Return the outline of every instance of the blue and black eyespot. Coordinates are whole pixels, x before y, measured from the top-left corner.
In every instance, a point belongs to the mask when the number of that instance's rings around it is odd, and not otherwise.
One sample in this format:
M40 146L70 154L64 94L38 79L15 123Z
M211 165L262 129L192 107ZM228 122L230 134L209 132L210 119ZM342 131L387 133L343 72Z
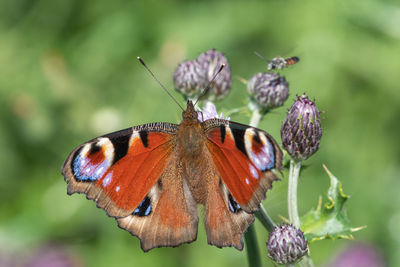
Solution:
M240 206L233 198L231 194L228 194L228 202L229 208L231 212L236 213L242 210Z
M78 150L73 157L71 164L71 168L72 168L75 179L79 182L93 182L101 178L104 174L108 168L109 162L108 158L101 162L94 164L90 161L90 156L101 151L101 147L95 144L92 144L88 153L89 157L81 154L82 147Z
M134 211L132 214L136 216L142 217L150 215L150 214L152 210L151 205L151 201L149 197L147 195L144 199Z
M76 180L82 182L91 182L96 180L97 178L94 176L90 176L83 172L82 166L86 166L88 163L88 161L86 157L85 158L80 154L81 148L80 148L75 155L71 163L73 172Z
M270 162L266 167L266 170L269 170L275 168L276 164L275 165L275 160L276 150L273 144L272 140L269 140L271 139L267 137L268 142L264 145L267 146L268 146L268 153L271 161Z

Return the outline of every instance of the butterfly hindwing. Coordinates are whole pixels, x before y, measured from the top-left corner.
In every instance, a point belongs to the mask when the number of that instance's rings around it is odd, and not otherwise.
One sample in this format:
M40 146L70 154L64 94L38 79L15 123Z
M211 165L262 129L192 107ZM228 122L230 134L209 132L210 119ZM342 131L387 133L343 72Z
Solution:
M272 169L280 170L282 166L282 152L277 144L271 136L262 130L238 123L215 119L204 121L208 139L207 146L212 156L215 165L222 178L222 180L236 203L247 212L253 212L258 210L261 200L265 198L266 191L271 188L273 181L278 180Z
M177 246L183 243L189 243L196 240L198 223L197 205L190 191L186 182L182 176L182 170L180 162L177 158L177 154L173 153L165 169L157 183L153 186L144 202L142 207L138 208L137 212L125 217L117 219L119 226L127 230L137 237L141 240L141 247L145 252L155 247L170 246Z
M210 176L209 190L207 190L207 197L205 205L205 225L208 243L218 247L223 247L232 246L239 250L243 250L243 234L249 226L254 220L254 215L246 212L240 207L229 192L222 180L221 174L217 171L215 166L210 161L209 170L215 174Z

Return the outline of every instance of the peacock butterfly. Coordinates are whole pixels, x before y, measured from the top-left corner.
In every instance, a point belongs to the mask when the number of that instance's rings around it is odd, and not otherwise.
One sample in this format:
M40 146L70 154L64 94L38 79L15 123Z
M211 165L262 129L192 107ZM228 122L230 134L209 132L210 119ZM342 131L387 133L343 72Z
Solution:
M193 104L190 100L182 114L183 121L178 125L169 123L151 123L133 127L95 138L79 146L70 153L62 168L62 172L68 185L68 194L84 193L110 216L116 218L119 226L139 238L144 252L156 247L175 246L194 241L197 235L198 215L197 204L203 204L205 209L204 217L208 243L218 247L232 246L239 250L243 250L243 234L254 219L254 214L266 192L277 178L272 169L280 170L282 166L282 152L274 139L266 132L249 126L217 118L200 121Z

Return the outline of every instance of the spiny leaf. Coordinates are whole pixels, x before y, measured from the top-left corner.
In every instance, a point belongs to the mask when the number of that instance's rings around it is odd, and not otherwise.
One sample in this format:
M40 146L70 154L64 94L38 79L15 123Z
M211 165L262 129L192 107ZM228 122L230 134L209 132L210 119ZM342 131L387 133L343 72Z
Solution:
M301 227L309 243L317 240L330 239L353 239L352 233L366 227L352 228L345 208L345 204L349 197L343 193L342 184L323 164L323 166L330 178L330 186L327 195L328 201L322 204L322 197L320 197L317 208L310 211L301 218Z

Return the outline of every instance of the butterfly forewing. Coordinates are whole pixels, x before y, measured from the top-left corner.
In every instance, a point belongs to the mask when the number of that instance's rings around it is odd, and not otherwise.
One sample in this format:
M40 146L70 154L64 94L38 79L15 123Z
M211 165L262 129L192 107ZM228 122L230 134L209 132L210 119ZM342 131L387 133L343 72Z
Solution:
M85 193L89 199L94 199L99 207L105 209L110 216L119 217L128 215L134 211L144 199L161 174L167 163L173 148L173 134L176 130L177 126L173 124L159 123L157 124L150 124L134 127L99 137L81 145L71 153L65 162L62 171L68 184L68 193Z

